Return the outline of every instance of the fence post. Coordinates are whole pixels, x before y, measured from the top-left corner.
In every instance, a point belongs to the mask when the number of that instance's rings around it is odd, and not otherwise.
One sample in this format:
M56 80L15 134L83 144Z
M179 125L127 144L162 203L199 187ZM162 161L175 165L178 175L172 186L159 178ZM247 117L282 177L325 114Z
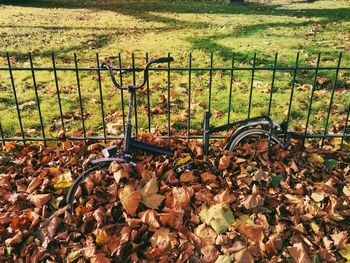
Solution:
M104 141L106 144L106 130L104 116L105 116L104 111L103 95L102 90L101 77L100 66L99 59L99 55L100 54L96 53L96 62L97 66L98 80L99 93L100 97L101 109L101 114L103 130L104 137Z
M210 63L209 80L209 90L208 103L209 101L208 106L208 111L211 112L211 103L212 89L213 67L213 52L211 52Z
M122 111L123 127L123 131L125 135L125 118L124 101L124 94L122 89L121 91L121 95ZM120 85L123 86L122 68L122 62L121 55L122 54L118 53L119 70L120 76Z
M25 139L23 126L20 112L16 90L16 89L13 76L11 64L10 60L9 53L6 53L8 65L9 74L10 74L12 88L16 106L17 115L19 122L21 134L23 141L24 145L26 145Z
M190 136L191 116L191 111L190 113L191 107L190 108L191 104L191 82L192 64L192 53L190 53L189 56L189 66L188 71L189 69L188 82L188 107L187 130L187 136L188 140Z
M305 137L307 134L308 127L309 123L310 115L311 114L313 98L315 89L316 89L318 73L320 61L320 53L318 53L317 63L316 64L315 75L310 97L308 110L306 124L304 132L303 145L305 142Z
M76 53L74 53L74 59L76 75L77 84L78 90L79 100L81 115L82 126L83 130L84 139L86 142L86 133L84 117L83 103L81 93L80 81L78 69L78 65Z
M44 145L46 146L46 140L43 121L42 116L40 105L40 102L38 94L38 90L37 88L35 74L33 64L32 54L30 53L29 52L29 57L31 69L33 84L35 91L36 100L38 108L38 112L39 116L41 129L44 141Z
M294 94L294 90L296 81L297 71L298 71L299 57L300 53L298 52L297 52L295 65L294 70L293 78L292 83L290 98L289 103L287 116L286 127L285 134L284 138L286 139L287 134L289 125L291 109Z
M350 111L350 103L349 103L347 111L347 117L346 115L345 125L343 130L343 134L341 142L341 147L343 147L344 138L345 136L348 123L349 119Z
M268 109L268 111L267 116L270 117L271 106L272 104L272 98L274 86L275 78L276 69L277 65L278 54L276 51L275 56L275 57L273 69L272 80L270 94Z
M135 125L136 135L138 135L138 124L137 109L137 105L136 92L134 95L134 111L135 121ZM133 85L136 85L136 75L135 60L135 56L133 52L132 55L132 66L133 72L132 70L133 74Z
M59 106L60 116L61 121L62 129L64 129L64 125L63 114L62 108L60 95L60 91L58 81L56 65L55 60L54 53L52 53L51 56L52 56L52 60L54 76L56 88L57 97Z
M147 81L146 79L147 83L147 108L148 124L148 131L151 132L151 122L150 105L150 89L149 78L149 74L147 74ZM146 63L147 65L149 59L148 55L148 51L146 54Z
M231 123L230 122L231 105L232 103L232 95L233 81L234 77L233 73L234 69L234 63L235 57L233 52L232 55L231 65L230 76L230 83L229 94L229 98L228 115L228 119L227 124Z
M171 124L170 126L171 122L170 118L171 116L171 112L170 95L170 80L171 82L170 73L170 61L168 62L167 73L167 89L168 95L167 93L168 99L167 98L168 114L168 137L170 140L171 132ZM170 53L168 53L168 57L170 57Z
M256 59L256 53L255 51L253 58L252 68L251 81L250 91L249 96L248 113L248 119L250 118L251 108L252 98L252 94L254 82L255 67Z
M1 120L0 122L0 129L1 139L3 143L5 143L5 139L2 127Z
M341 51L339 55L337 67L334 80L333 86L332 88L330 101L327 113L326 122L324 129L324 131L321 143L321 147L323 147L324 143L324 137L327 133L328 129L328 126L330 114L332 107L334 95L338 78L339 70L341 62L342 57L342 53Z

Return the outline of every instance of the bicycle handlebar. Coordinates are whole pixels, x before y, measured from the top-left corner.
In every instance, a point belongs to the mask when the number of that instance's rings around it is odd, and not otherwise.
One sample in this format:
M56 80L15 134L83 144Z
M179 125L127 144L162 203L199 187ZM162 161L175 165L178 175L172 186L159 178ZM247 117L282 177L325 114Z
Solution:
M135 90L140 88L144 86L146 84L148 77L148 70L151 64L158 63L169 63L173 61L174 61L173 57L162 57L164 58L152 59L146 64L146 65L143 71L144 73L144 77L143 81L140 85L136 85L122 86L116 81L113 71L112 67L104 63L100 66L103 68L106 68L108 71L112 81L113 85L117 88L122 90L135 89Z

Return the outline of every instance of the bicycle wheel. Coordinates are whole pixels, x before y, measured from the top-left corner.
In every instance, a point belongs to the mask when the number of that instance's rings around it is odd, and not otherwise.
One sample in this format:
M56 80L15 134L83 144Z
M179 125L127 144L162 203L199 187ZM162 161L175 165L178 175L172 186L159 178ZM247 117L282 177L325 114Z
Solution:
M69 190L67 195L66 198L66 204L70 204L72 209L73 206L74 198L79 186L83 183L85 179L91 175L93 173L100 170L101 171L108 169L108 166L102 165L97 165L99 166L95 166L89 169L82 174L75 180L73 184Z
M263 129L257 128L253 128L244 131L237 135L236 137L231 143L228 148L230 151L234 151L237 146L242 142L246 141L247 142L264 137L269 138L269 131ZM271 141L272 145L275 144L273 143L278 144L282 147L283 147L283 143L275 134L271 134Z

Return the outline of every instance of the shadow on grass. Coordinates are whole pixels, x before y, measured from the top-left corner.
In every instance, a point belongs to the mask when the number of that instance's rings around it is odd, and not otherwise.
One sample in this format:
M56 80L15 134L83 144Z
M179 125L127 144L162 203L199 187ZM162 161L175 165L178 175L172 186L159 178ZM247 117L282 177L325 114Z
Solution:
M258 23L240 26L234 31L199 37L190 37L186 39L191 45L193 49L202 49L213 52L221 50L220 57L228 61L232 55L232 50L218 43L219 40L238 34L246 37L270 27L286 28L295 31L295 27L312 26L315 22L313 19L321 19L316 22L322 26L333 22L346 21L350 20L350 8L320 9L288 9L287 5L277 4L250 3L245 6L227 6L200 1L190 1L185 4L181 1L167 1L163 0L143 1L136 0L132 1L115 1L111 0L107 1L98 1L88 0L84 1L72 0L53 0L13 1L9 0L4 3L19 6L27 6L39 8L48 8L87 9L106 10L133 17L148 22L159 22L166 25L159 30L163 32L189 28L206 30L210 25L210 22L185 21L174 18L159 15L159 13L184 14L186 13L203 14L220 14L224 15L241 14L251 16L253 20L254 15L285 16L299 18L309 18L308 21L288 23L280 23L276 22L264 23ZM83 44L79 45L74 45L68 48L63 47L53 51L57 53L65 53L73 51L85 50L86 46ZM96 48L100 48L108 44L111 36L106 34L96 37ZM48 28L44 26L40 28L55 30L64 29L62 30L78 29L81 27L63 27L59 26ZM245 60L249 59L248 54L242 53L238 53L236 58ZM42 52L38 51L39 56L50 56L52 52ZM118 27L104 29L112 31L120 29ZM87 27L87 29L99 30L102 28ZM143 33L135 31L136 35ZM260 62L267 62L263 58Z

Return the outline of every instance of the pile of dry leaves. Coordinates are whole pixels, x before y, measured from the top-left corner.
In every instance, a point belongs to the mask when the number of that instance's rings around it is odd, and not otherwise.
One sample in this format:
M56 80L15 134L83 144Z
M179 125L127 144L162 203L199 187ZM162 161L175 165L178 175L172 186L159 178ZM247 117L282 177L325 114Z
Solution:
M320 150L315 147L305 150L296 145L288 152L277 149L272 161L268 160L266 153L266 142L247 144L235 153L223 152L219 146L207 157L203 156L199 142L193 141L172 140L170 144L177 149L174 159L170 159L163 156L153 156L140 152L134 154L138 162L136 169L127 164L112 163L107 171L99 171L90 176L78 191L73 211L67 208L64 201L67 191L88 161L100 155L101 145L67 141L51 147L35 144L24 146L6 142L0 150L0 261L38 262L44 260L48 262L125 262L129 261L180 262L268 262L343 262L350 261L349 223L350 215L350 153L339 150L337 146L330 146ZM192 170L178 174L174 171L174 167L188 160L190 155Z

